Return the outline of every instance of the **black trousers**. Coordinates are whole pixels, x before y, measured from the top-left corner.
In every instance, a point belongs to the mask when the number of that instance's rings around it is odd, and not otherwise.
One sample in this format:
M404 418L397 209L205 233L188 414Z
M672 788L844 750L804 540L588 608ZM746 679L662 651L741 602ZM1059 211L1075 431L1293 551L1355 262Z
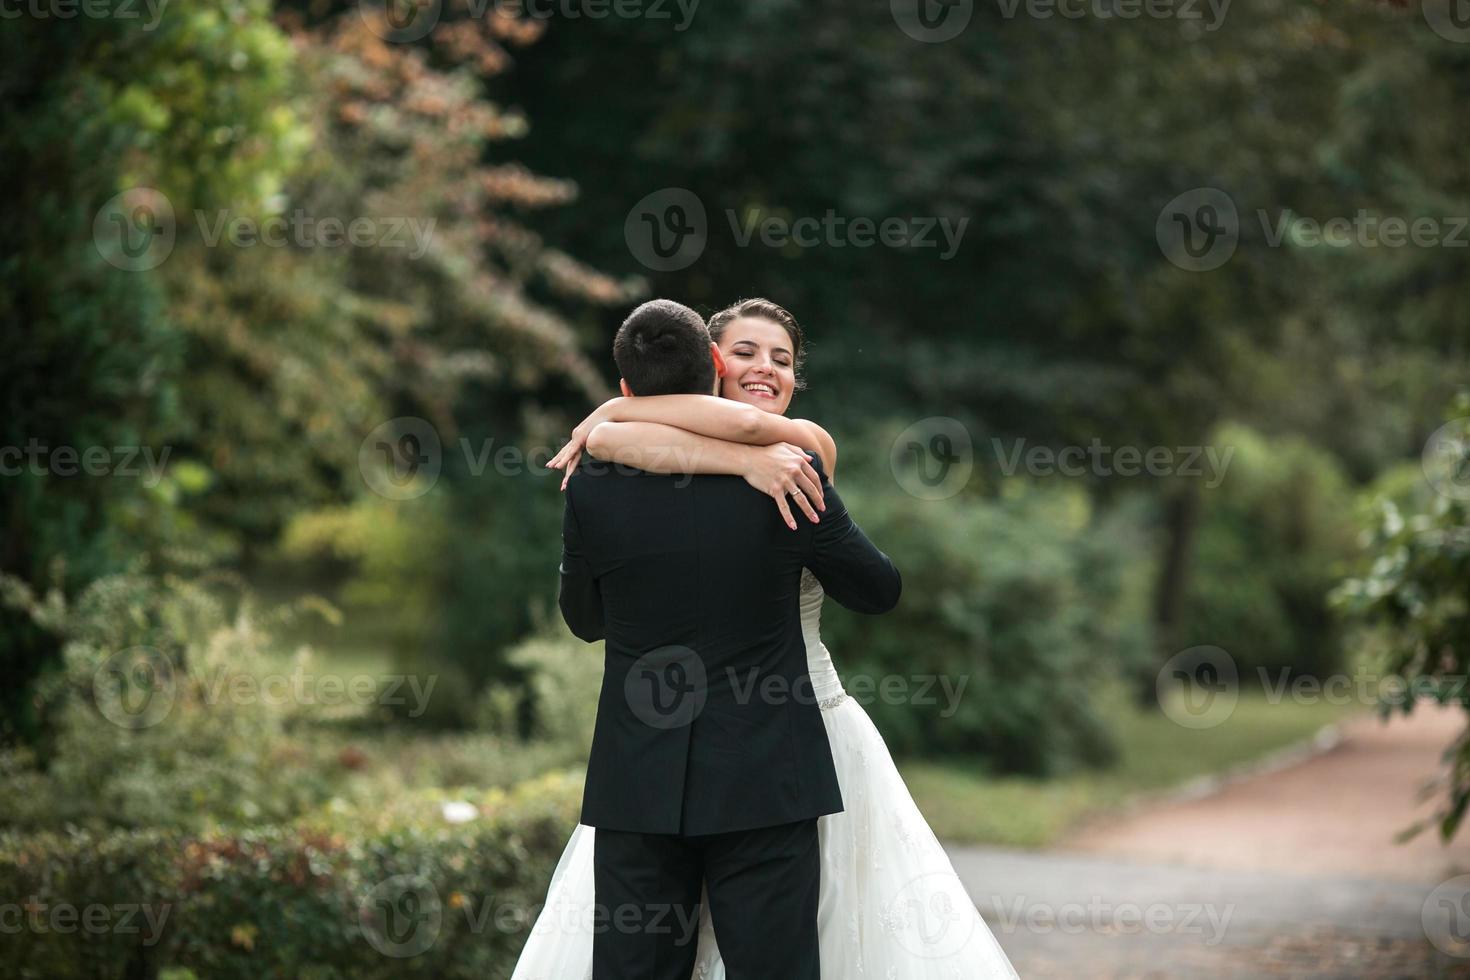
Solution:
M596 830L594 853L596 907L592 980L690 980L695 965L702 888L707 894L713 924L728 980L820 980L817 922L820 875L820 853L816 819L779 826L705 836L689 837Z

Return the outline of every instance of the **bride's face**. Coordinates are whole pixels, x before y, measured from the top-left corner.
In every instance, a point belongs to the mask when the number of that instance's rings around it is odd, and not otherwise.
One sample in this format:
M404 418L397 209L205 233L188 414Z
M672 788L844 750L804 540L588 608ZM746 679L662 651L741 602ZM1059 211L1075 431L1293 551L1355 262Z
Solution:
M720 342L721 354L727 366L727 372L721 381L720 393L723 397L752 404L764 410L783 415L790 404L795 387L795 359L792 340L783 327L764 318L743 317L727 323Z

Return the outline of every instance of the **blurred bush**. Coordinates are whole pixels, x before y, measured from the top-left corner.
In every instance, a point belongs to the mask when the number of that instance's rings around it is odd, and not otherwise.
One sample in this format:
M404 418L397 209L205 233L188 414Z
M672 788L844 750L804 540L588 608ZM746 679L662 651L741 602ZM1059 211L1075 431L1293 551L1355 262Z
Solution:
M895 560L905 583L898 609L878 620L855 616L828 602L824 614L824 638L851 694L863 683L871 694L861 700L896 754L979 756L999 771L1042 774L1110 761L1113 744L1095 696L1103 681L1123 675L1135 661L1150 656L1147 622L1148 545L1138 509L1132 505L1097 514L1081 487L1040 487L1019 481L1007 483L999 500L961 496L935 501L913 499L870 481L860 487L848 472L840 483L844 500L868 535ZM884 695L884 678L901 678L912 698Z
M392 726L383 702L391 682L396 697L424 709L451 683L440 677L352 673L314 659L307 649L282 657L273 650L277 632L315 605L309 599L279 609L259 610L247 591L208 588L175 578L131 573L100 578L69 603L58 589L39 597L16 579L0 579L5 601L61 640L67 668L39 693L57 719L56 734L44 759L27 747L0 748L0 826L23 830L68 825L91 829L152 826L193 831L287 821L332 800L369 803L428 786L503 786L584 757L586 749L471 734L429 741ZM326 694L363 681L371 687L345 716L322 702ZM366 732L340 722L366 721L376 729Z
M1343 642L1340 628L1329 608L1328 594L1355 550L1354 492L1335 457L1299 438L1272 438L1240 425L1229 424L1219 427L1210 444L1233 453L1219 487L1201 489L1202 510L1182 632L1184 646L1211 645L1225 649L1237 663L1243 683L1278 682L1281 670L1323 677L1341 667Z
M1384 715L1413 712L1418 699L1470 709L1470 499L1470 390L1458 395L1446 411L1446 423L1432 435L1424 453L1417 488L1407 489L1404 470L1384 476L1365 532L1365 550L1355 575L1342 582L1332 597L1351 625L1368 674L1377 681L1379 708ZM1411 836L1434 824L1446 841L1456 834L1470 805L1470 728L1463 730L1446 750L1442 774L1431 786L1440 797L1433 818L1408 829Z
M74 932L45 927L19 929L7 942L5 975L22 978L91 977L101 980L161 975L175 979L289 977L337 980L415 976L482 980L508 977L575 820L581 780L554 773L514 789L455 798L435 790L375 803L366 809L332 808L287 826L194 836L161 830L50 833L28 837L0 834L0 893L28 897L27 914L46 924L59 907L104 907L115 925L129 908L131 929L87 930L85 943ZM410 959L404 951L427 946Z
M65 669L38 693L56 718L56 736L39 767L29 749L6 750L3 770L8 790L0 807L0 822L20 826L71 823L83 825L176 826L281 818L320 798L322 790L284 747L283 735L292 718L303 716L308 706L259 696L242 697L237 683L251 684L264 671L263 658L271 627L311 606L310 601L270 612L258 612L243 592L231 600L194 582L133 572L97 578L71 602L58 589L38 598L19 579L3 579L7 606L28 614L37 625L61 640Z
M570 635L565 628L524 641L508 653L507 662L528 677L524 687L497 685L488 690L481 703L479 721L484 728L509 734L529 729L533 738L544 744L558 747L575 759L585 759L591 745L603 675L604 647L602 643L589 644ZM528 716L531 724L523 724Z

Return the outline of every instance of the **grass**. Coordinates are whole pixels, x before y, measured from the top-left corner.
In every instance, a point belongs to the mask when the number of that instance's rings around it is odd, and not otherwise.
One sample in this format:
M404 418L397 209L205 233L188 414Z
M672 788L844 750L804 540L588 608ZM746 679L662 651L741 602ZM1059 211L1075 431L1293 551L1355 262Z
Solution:
M1043 779L987 775L979 765L962 762L900 761L900 769L920 809L941 840L1039 849L1052 843L1085 819L1123 806L1145 794L1166 790L1199 776L1219 773L1311 737L1322 727L1347 717L1349 709L1327 704L1271 703L1262 695L1243 694L1230 718L1214 729L1184 729L1157 711L1145 711L1116 700L1110 708L1121 754L1112 768Z
M1229 719L1214 729L1182 728L1158 710L1141 710L1116 691L1101 695L1119 747L1119 760L1107 770L1078 772L1043 779L989 774L978 760L900 760L901 771L919 807L938 837L948 841L1034 848L1047 847L1087 818L1119 809L1147 794L1165 791L1197 777L1223 772L1309 738L1324 726L1348 716L1349 709L1327 704L1269 703L1263 694L1244 692ZM386 730L377 734L368 729L351 739L375 759L376 777L395 783L422 785L445 779L452 783L500 785L513 775L529 774L538 765L565 765L581 757L540 745L519 746L510 759L497 739L469 734L459 737ZM317 675L385 677L395 672L394 662L384 646L330 633L317 641L305 671ZM284 674L300 668L284 652L261 666ZM346 708L322 713L339 718L368 715L361 709Z

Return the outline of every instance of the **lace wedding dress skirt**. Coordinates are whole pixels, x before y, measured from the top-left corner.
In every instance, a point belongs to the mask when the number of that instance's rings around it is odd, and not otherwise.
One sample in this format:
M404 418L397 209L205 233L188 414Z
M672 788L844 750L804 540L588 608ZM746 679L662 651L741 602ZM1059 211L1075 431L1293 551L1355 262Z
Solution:
M846 695L818 632L823 592L813 574L803 571L800 604L810 677L825 721L845 810L818 819L822 863L819 906L819 941L823 977L838 980L986 980L1018 976L970 900L945 853L918 810L882 738L861 706ZM547 898L515 970L512 980L591 980L594 914L593 827L577 826L554 873ZM694 980L724 980L725 974L706 905L701 924Z

